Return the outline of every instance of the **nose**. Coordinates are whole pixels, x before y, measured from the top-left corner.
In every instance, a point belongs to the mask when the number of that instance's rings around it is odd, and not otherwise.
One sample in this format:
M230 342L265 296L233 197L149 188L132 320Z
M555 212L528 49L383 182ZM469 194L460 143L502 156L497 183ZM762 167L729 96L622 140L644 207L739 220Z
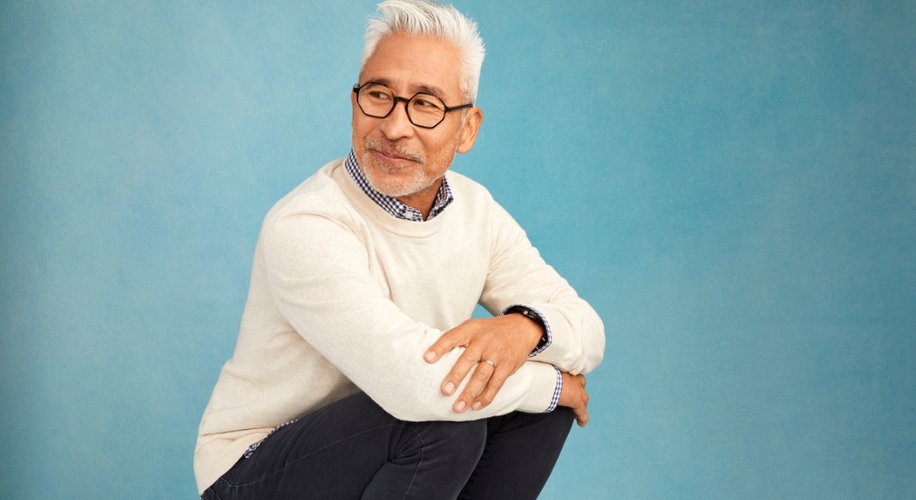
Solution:
M396 97L395 107L388 116L382 119L380 129L387 138L392 141L413 136L415 130L407 114L407 108L408 100Z

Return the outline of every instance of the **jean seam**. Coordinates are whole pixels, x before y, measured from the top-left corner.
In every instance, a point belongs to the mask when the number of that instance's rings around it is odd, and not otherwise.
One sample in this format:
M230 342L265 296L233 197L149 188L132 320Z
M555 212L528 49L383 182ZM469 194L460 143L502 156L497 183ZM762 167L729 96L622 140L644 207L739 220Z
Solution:
M217 500L223 500L221 496L211 487L206 490L205 489L205 493L209 492L212 496L214 498ZM203 499L203 496L201 496L201 499Z
M412 487L422 465L423 461L425 457L425 451L426 445L421 436L417 431L409 427L408 427L415 435L421 444L420 453L420 458L410 482L408 485L402 500L407 498L410 493Z

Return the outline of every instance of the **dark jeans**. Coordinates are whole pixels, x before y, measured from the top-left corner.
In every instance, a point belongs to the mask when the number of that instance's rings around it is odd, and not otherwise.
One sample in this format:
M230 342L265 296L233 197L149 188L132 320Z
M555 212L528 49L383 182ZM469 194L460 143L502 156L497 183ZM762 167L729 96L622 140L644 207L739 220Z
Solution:
M363 393L358 393L323 408L274 432L247 458L242 458L202 495L204 499L325 499L336 500L359 499L533 499L537 497L552 470L571 427L574 414L567 408L558 408L550 413L532 414L515 412L502 416L470 422L404 422L389 415Z

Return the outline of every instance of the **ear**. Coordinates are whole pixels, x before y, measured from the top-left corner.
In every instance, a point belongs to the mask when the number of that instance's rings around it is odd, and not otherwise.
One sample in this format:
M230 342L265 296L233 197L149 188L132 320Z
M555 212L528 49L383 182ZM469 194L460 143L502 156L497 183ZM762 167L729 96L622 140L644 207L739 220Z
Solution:
M355 126L356 115L358 107L356 100L356 93L351 90L350 94L351 102L351 129Z
M467 110L464 122L459 132L457 152L464 154L471 150L476 140L477 135L483 119L483 114L481 109L477 107L472 107Z

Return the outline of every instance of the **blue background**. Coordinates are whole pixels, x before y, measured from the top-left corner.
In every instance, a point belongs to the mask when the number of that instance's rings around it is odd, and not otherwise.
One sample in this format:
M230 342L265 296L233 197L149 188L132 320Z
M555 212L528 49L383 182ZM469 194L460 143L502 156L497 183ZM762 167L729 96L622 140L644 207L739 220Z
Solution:
M545 256L596 309L605 321L608 340L605 362L589 379L592 422L574 431L542 498L725 499L899 499L916 497L916 3L909 1L463 1L457 6L477 20L488 48L478 101L486 116L476 148L453 167L485 184L524 227ZM364 23L376 2L117 2L0 2L0 498L195 498L191 459L197 426L220 367L233 350L260 221L273 203L324 163L345 154L349 146L350 87L356 80Z

